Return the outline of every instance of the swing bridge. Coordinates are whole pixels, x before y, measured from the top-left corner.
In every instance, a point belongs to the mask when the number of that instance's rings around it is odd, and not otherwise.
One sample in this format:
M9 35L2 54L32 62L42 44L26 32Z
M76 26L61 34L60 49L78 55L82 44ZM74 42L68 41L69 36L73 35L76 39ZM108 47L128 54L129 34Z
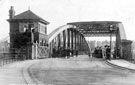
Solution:
M91 49L85 37L89 37L89 39L94 36L95 37L99 36L100 37L110 37L110 48L112 49L111 45L112 41L112 37L115 37L115 46L116 52L115 56L126 60L133 60L131 47L132 41L126 39L126 36L124 28L122 22L110 21L92 21L90 22L74 22L68 23L65 25L61 26L57 28L48 35L48 46L41 46L36 42L37 43L33 43L32 47L31 47L27 49L24 48L20 49L9 49L7 48L6 52L1 53L0 55L2 56L3 62L7 62L8 61L12 62L18 60L34 59L41 58L62 57L69 56L70 58L70 55L72 56L76 55L76 53L77 51L79 55L88 55L88 53L91 53ZM54 51L55 48L55 53ZM70 54L68 53L72 53Z
M86 37L90 37L88 38L95 36L93 37L100 36L105 36L105 37L109 36L110 38L110 47L111 45L111 39L112 37L116 37L115 43L116 42L115 46L116 48L116 52L118 52L117 49L120 49L120 57L124 59L128 59L128 60L132 59L131 45L132 41L126 39L126 36L124 28L122 22L112 21L92 21L90 22L74 22L68 23L65 25L61 26L57 28L48 35L48 42L49 48L48 46L49 57L52 57L53 53L53 51L54 47L57 52L58 50L57 54L59 54L56 56L59 56L61 50L69 49L73 51L72 52L74 55L77 50L79 54L85 54L91 51L89 46L85 38Z

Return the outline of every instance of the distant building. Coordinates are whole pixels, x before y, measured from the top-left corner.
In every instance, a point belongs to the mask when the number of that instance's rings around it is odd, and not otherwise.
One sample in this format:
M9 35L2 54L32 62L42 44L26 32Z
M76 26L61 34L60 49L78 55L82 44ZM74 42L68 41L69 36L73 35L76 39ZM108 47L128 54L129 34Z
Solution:
M15 47L17 44L16 40L15 42L16 37L20 36L18 35L26 32L27 32L31 33L33 29L34 38L32 40L31 36L32 38L32 35L28 36L30 38L28 42L27 43L37 42L36 41L40 44L39 45L43 46L47 44L48 40L47 42L47 26L49 23L49 22L43 19L35 14L30 10L28 10L20 14L16 15L15 16L15 11L13 6L12 5L9 11L9 19L7 21L9 22L10 26L10 46L11 48L15 48Z
M5 53L9 51L9 42L10 44L9 40L9 36L1 40L0 41L0 53Z

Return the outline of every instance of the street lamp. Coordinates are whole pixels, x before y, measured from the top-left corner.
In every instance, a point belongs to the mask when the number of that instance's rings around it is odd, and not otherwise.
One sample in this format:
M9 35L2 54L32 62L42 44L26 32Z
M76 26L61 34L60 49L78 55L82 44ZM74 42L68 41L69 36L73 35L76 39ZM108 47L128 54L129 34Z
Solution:
M110 31L110 56L111 58L112 46L112 37L113 25L110 25L109 29Z

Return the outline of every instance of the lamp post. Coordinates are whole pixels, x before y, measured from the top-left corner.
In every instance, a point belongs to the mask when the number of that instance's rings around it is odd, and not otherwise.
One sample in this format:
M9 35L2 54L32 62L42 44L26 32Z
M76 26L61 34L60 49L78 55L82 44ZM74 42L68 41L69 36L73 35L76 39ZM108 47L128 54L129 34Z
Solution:
M113 25L110 25L109 29L110 31L110 57L113 57L111 56L112 48L112 37Z

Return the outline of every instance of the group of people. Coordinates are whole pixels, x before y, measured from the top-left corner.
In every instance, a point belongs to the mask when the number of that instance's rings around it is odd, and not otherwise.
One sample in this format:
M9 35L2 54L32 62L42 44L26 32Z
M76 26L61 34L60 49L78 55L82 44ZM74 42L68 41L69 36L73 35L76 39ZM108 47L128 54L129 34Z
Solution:
M94 50L93 56L99 58L104 58L110 60L111 58L111 51L110 46L106 45L103 47L101 47L97 46Z
M103 54L102 56L102 48L98 46L94 49L94 51L93 56L98 58L102 58Z
M115 57L120 56L120 50L115 48L114 49L113 53L111 53L111 50L109 45L105 45L104 47L100 47L98 46L95 48L93 54L92 52L92 56L90 52L88 55L90 56L88 57L93 56L99 58L105 58L103 59L111 60L111 56L113 55L113 58L117 58ZM75 56L77 57L78 55L78 51L77 50L73 50L69 48L64 48L60 47L56 49L55 46L52 51L52 57L54 58L58 57L65 58L69 58Z
M62 49L64 48L60 47L57 49L54 47L52 51L52 57L54 58L58 57L65 58L69 58L74 56L74 54L77 58L78 54L78 51L77 50L73 50L69 48Z

